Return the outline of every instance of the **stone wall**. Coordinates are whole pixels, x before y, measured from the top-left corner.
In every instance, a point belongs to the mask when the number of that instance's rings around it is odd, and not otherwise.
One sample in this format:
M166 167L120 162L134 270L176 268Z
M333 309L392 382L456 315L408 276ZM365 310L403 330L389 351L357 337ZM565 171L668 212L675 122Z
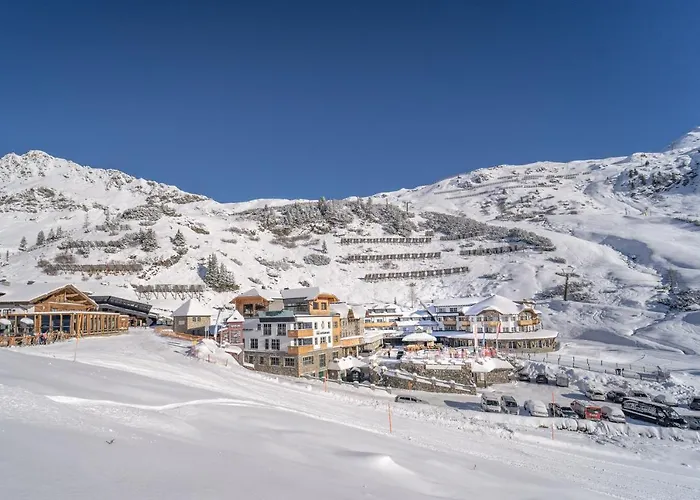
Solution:
M318 374L326 370L328 365L334 358L334 352L339 351L339 347L334 349L318 350L307 354L298 356L290 355L280 351L245 351L244 359L246 363L251 363L256 371L278 375L297 377L307 374L314 373ZM285 367L284 362L285 358L291 358L295 359L295 367ZM302 359L309 356L313 356L313 363L308 365L302 365ZM326 358L324 366L320 366L320 355L326 354ZM269 358L279 358L279 365L272 365Z
M381 376L373 371L371 382L380 387L387 387L405 390L415 390L438 393L461 394L476 394L476 388L469 385L466 389L462 387L448 384L448 386L440 385L436 383L420 380L413 380L400 377L385 375Z
M453 381L461 384L470 385L474 384L474 378L469 364L465 364L459 370L453 369L459 365L453 365L448 369L430 369L426 367L426 365L416 363L402 362L400 365L400 369L407 372L416 374L420 376L430 378L434 377L437 379L445 381Z

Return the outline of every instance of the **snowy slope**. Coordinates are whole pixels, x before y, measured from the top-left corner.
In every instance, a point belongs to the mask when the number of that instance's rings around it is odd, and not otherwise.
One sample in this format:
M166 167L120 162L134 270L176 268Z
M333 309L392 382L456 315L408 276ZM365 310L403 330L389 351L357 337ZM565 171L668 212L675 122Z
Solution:
M379 194L361 201L255 200L247 203L227 204L117 172L84 167L34 151L21 156L12 154L0 159L0 211L4 213L0 230L0 275L11 282L71 280L96 293L110 293L136 298L132 285L202 284L202 265L212 252L233 273L242 290L259 285L276 289L308 283L327 288L351 303L390 302L410 306L410 280L369 282L362 279L366 274L469 266L466 274L415 280L416 296L423 301L459 295L497 293L514 298L538 297L549 321L573 347L590 342L654 351L661 359L700 353L700 332L694 302L700 302L700 249L700 157L697 128L663 152L567 163L541 162L520 166L502 165L475 171L426 186ZM74 251L67 257L77 264L139 263L142 270L120 274L73 272L47 276L37 263L53 262L67 240L112 242L147 229L153 229L160 247L145 253L137 244L119 248L93 247L85 257ZM488 229L467 239L441 241L441 225L428 245L359 244L340 245L340 238L419 236L436 229L432 212L451 215ZM485 256L459 256L461 250L523 242L503 234L509 228L520 228L552 242L554 251L531 245L525 251ZM345 258L352 254L391 254L414 252L442 252L439 259L352 262ZM561 303L562 279L557 273L571 266L579 276L575 298L589 301ZM34 248L38 231L50 232L60 226L64 237ZM188 251L178 260L171 239L181 229ZM213 305L228 301L235 294L208 292L204 299ZM182 302L177 298L161 296L150 301L170 309ZM329 265L308 264L309 259L330 259ZM28 251L17 250L23 236L28 240Z
M615 498L626 500L687 500L700 496L696 439L691 432L676 431L677 439L641 437L607 432L595 436L558 430L553 440L549 426L537 427L535 417L496 415L493 420L446 395L431 405L392 405L392 429L389 433L388 412L391 396L378 391L330 386L326 393L321 383L277 379L242 369L238 365L218 366L181 355L184 348L143 331L117 337L82 339L74 362L75 342L0 350L0 464L6 476L2 488L7 498L102 498L106 500L128 498L210 499L230 497L303 499L331 496L340 500L362 498L443 499L484 498L498 499L555 497L564 499Z

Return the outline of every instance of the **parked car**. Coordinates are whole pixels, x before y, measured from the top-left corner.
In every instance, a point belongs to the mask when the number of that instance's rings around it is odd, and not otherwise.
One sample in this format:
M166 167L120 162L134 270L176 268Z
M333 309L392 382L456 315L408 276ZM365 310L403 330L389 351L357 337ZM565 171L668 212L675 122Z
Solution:
M586 397L593 401L606 401L606 395L603 390L595 387L588 387L585 393Z
M549 384L549 380L546 374L537 374L535 379L535 383L538 384Z
M556 379L556 385L560 387L568 387L570 383L570 379L568 375L564 374L557 374Z
M590 402L586 401L575 400L571 403L571 407L573 411L577 413L580 418L590 420L600 420L601 418L602 411L600 407L595 405Z
M527 372L519 372L518 375L518 380L521 381L529 382L531 381L530 376Z
M625 423L626 421L625 415L620 408L616 407L606 406L601 407L601 414L602 418L607 420L613 423Z
M549 416L554 417L577 419L579 418L577 414L568 406L562 406L556 403L550 403L547 405Z
M664 404L671 407L678 407L678 401L672 396L665 394L659 394L654 397L652 401L657 403Z
M519 406L517 402L513 396L505 395L500 397L500 406L503 413L513 414L518 415L519 413Z
M527 400L524 405L524 409L532 416L539 417L548 417L549 415L546 407L544 403L538 400Z
M411 396L397 395L395 399L395 402L400 403L413 403L428 404L427 401L422 400L418 398Z
M634 390L629 393L629 397L631 398L640 399L646 399L646 400L650 399L648 394L646 392L639 390Z
M684 415L684 417L688 424L688 428L692 430L700 430L700 417L698 416L694 416Z
M642 420L666 427L689 428L689 423L672 408L663 404L655 403L647 400L634 398L626 398L622 404L622 410L627 417Z
M700 396L695 396L690 400L689 407L691 410L700 411Z
M619 390L610 390L606 395L606 400L611 402L621 404L624 399L624 398L628 397L626 392Z
M500 402L498 398L494 395L490 394L482 394L481 403L481 407L484 412L501 412Z

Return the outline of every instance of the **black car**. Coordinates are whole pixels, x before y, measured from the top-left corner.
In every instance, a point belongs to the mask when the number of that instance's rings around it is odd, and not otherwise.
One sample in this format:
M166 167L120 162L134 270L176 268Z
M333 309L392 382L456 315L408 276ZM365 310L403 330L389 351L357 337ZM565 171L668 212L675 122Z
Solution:
M700 411L700 396L696 396L691 399L691 400L689 404L689 407L691 410Z
M617 390L610 390L606 395L606 400L615 403L622 403L622 401L628 396L625 392Z
M546 374L538 374L535 379L535 382L538 384L549 384L549 380Z

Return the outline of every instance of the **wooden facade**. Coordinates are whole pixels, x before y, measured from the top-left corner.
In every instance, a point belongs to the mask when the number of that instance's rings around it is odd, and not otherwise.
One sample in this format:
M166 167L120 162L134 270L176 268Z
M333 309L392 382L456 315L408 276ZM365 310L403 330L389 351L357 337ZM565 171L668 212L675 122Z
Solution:
M30 298L17 296L13 300L13 294L9 293L7 298L0 296L0 309L5 311L0 320L0 346L41 343L79 336L114 334L128 330L129 324L128 316L115 313L99 312L97 304L85 294L72 285L66 285Z

